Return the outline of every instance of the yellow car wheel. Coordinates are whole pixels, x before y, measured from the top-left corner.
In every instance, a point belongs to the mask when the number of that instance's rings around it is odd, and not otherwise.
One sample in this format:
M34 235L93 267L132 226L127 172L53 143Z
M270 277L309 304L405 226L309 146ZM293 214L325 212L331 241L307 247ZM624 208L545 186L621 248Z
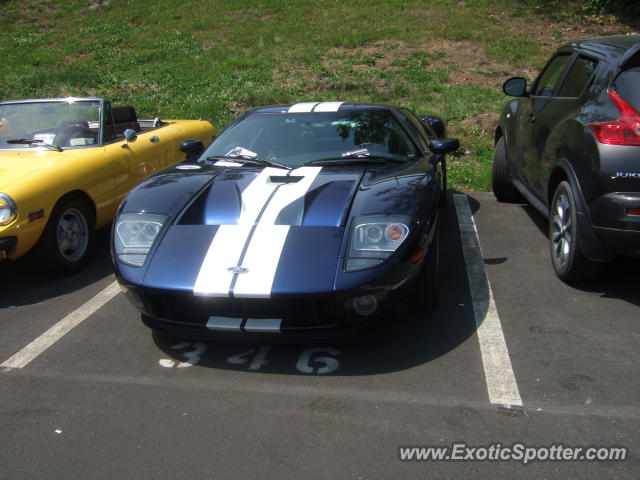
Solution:
M88 260L93 249L95 236L95 222L92 209L80 195L68 195L59 200L52 212L44 232L38 243L37 249L39 257L45 261L52 269L69 273L75 272L82 268Z

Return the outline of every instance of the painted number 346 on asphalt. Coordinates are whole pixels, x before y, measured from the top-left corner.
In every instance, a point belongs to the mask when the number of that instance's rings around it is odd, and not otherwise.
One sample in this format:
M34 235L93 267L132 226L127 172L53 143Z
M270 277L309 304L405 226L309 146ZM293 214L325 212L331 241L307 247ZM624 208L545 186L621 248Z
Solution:
M296 361L296 368L299 372L309 374L327 374L333 372L339 368L339 362L335 357L342 354L338 349L331 347L321 347L303 350ZM207 344L200 342L182 342L172 346L171 350L184 351L180 354L184 360L180 362L165 358L158 361L161 366L167 368L186 368L198 364L208 349ZM268 355L271 349L271 345L263 345L226 357L226 363L233 365L247 365L248 370L257 371L268 364Z

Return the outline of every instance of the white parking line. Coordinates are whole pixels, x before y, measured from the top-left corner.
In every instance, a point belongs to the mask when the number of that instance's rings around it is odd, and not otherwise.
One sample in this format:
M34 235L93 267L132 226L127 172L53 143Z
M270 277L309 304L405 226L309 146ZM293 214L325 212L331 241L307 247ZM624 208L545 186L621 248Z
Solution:
M453 197L457 214L475 319L483 363L488 394L491 403L508 407L522 407L522 402L508 352L507 347L491 289L485 270L483 258L475 224L466 195L454 193Z
M23 368L29 363L75 327L104 305L120 291L117 281L113 281L112 283L87 302L61 320L48 330L17 353L0 365L4 369L10 369Z

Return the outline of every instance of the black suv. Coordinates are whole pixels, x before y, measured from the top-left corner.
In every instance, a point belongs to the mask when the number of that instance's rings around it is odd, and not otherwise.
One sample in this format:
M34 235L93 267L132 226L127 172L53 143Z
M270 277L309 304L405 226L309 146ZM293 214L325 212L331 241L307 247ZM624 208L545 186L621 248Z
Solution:
M495 135L496 149L493 162L493 191L499 201L515 201L524 196L528 202L549 219L549 233L552 263L557 275L566 282L589 280L598 274L603 264L617 254L640 256L640 36L632 35L590 39L568 44L558 49L529 88L525 79L517 77L507 80L503 86L504 93L515 98L509 101L503 110Z

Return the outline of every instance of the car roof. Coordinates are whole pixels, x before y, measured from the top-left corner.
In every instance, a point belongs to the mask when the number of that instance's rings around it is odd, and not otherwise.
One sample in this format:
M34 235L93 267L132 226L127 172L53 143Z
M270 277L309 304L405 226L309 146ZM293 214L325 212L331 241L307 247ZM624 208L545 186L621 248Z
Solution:
M400 107L378 104L357 104L342 102L300 102L302 103L264 107L248 111L247 113L302 113L348 111L361 110L359 111L392 110L396 110Z
M617 36L599 37L575 41L566 44L563 48L570 48L583 51L588 51L597 52L605 55L610 60L617 60L621 64L640 51L640 35L619 35Z

